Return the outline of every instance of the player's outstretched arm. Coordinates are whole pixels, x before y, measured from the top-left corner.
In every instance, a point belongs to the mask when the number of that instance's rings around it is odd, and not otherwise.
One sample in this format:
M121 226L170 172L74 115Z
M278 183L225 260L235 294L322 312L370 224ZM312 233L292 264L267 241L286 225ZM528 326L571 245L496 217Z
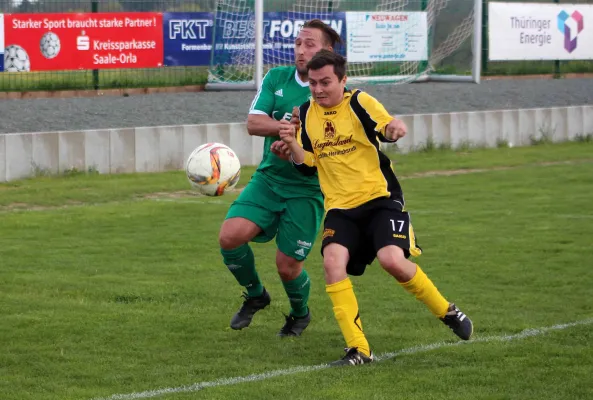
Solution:
M365 130L369 134L378 133L380 141L394 142L406 135L407 131L407 127L403 121L394 117L388 113L384 106L376 99L364 91L360 91L355 94L358 103L355 110ZM360 113L361 110L365 112Z
M247 118L247 130L250 136L278 136L280 126L278 121L273 117L275 102L275 92L277 84L277 76L272 68L264 77L261 85L250 107L249 114Z
M291 153L289 148L288 145L281 140L277 140L271 144L270 150L278 157L284 160L289 160L290 156Z
M291 154L290 149L286 143L281 140L273 142L270 149L273 153L280 158L285 160L289 160ZM296 126L297 128L300 124L299 113L299 107L294 106L292 112L292 114L290 122Z
M272 118L267 115L259 114L249 114L247 120L247 130L250 136L277 136L280 128L280 122Z
M396 141L401 138L405 136L407 132L407 127L403 121L395 118L385 126L385 138L390 141Z
M305 160L305 152L296 139L296 129L295 125L288 121L283 120L279 122L281 124L279 132L280 137L284 143L288 146L292 157L293 162L297 164L302 164Z

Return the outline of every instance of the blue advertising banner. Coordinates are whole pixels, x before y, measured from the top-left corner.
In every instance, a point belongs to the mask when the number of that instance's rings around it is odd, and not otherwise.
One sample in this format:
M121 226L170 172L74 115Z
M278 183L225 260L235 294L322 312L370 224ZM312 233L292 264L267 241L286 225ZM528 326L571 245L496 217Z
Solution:
M345 56L346 54L346 19L345 12L323 13L272 12L264 13L264 64L294 63L294 43L303 24L307 21L316 18L320 19L333 28L341 37L344 42L344 46L336 48L336 51Z
M0 72L4 71L4 59L5 55L4 54L5 50L4 31L4 15L0 13Z
M331 26L345 39L346 35L345 12L323 13L271 12L265 12L263 25L264 34L264 64L289 64L294 62L294 42L303 24L308 20L318 18ZM254 23L253 14L218 13L214 34L214 42L215 50L212 64L253 64L255 44L253 39L254 35ZM345 47L339 51L345 55Z
M213 40L213 14L206 12L193 12L189 13L163 13L164 57L164 66L204 66L210 64L212 44Z
M234 64L253 64L255 50L254 33L254 17L252 13L231 13L219 12L214 22L214 13L196 12L194 13L164 13L164 65L169 66L200 66L211 65ZM290 64L294 62L294 42L303 24L310 19L319 18L334 28L345 41L346 35L346 20L344 12L322 13L268 12L264 14L264 64ZM342 55L346 55L346 45L337 49ZM210 53L213 45L214 52Z

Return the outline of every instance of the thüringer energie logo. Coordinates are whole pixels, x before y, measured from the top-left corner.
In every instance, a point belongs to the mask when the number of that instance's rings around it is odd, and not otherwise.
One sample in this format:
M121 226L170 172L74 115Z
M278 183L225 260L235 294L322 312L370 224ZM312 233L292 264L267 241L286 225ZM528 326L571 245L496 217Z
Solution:
M564 46L565 50L571 53L576 49L577 45L577 36L583 31L584 25L583 16L578 11L574 11L570 16L566 11L562 10L558 15L557 20L558 24L558 28L560 32L564 34Z

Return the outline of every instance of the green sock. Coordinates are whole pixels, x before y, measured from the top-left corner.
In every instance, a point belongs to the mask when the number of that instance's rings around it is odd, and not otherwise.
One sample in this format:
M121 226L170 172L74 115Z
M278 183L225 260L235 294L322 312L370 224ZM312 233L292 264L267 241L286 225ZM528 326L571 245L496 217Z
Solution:
M227 250L221 249L221 253L225 264L241 286L245 287L249 297L257 297L262 295L264 289L256 270L255 265L254 255L252 250L248 244L245 244L233 250Z
M290 301L291 307L291 315L298 317L302 317L308 314L308 301L310 290L310 280L307 272L303 269L301 274L295 279L287 282L283 282L284 287Z

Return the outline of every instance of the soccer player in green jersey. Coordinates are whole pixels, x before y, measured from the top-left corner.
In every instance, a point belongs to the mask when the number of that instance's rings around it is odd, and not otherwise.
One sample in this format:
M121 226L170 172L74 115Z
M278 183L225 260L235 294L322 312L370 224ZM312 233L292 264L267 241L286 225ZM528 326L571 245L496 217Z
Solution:
M282 120L291 120L293 107L299 106L310 98L306 63L321 49L333 50L336 43L342 43L339 34L321 20L315 19L305 23L296 38L294 51L295 65L272 68L266 75L251 105L247 122L248 134L265 137L263 159L250 181L230 208L220 230L219 241L223 260L240 285L246 288L245 299L239 311L232 317L230 325L232 329L242 329L249 326L255 313L269 305L271 299L257 273L253 252L248 242L266 242L276 239L276 267L291 306L284 325L279 332L278 336L299 336L308 325L311 318L308 302L310 287L310 279L302 264L313 247L324 212L324 206L317 176L304 176L297 171L282 153L279 132Z

